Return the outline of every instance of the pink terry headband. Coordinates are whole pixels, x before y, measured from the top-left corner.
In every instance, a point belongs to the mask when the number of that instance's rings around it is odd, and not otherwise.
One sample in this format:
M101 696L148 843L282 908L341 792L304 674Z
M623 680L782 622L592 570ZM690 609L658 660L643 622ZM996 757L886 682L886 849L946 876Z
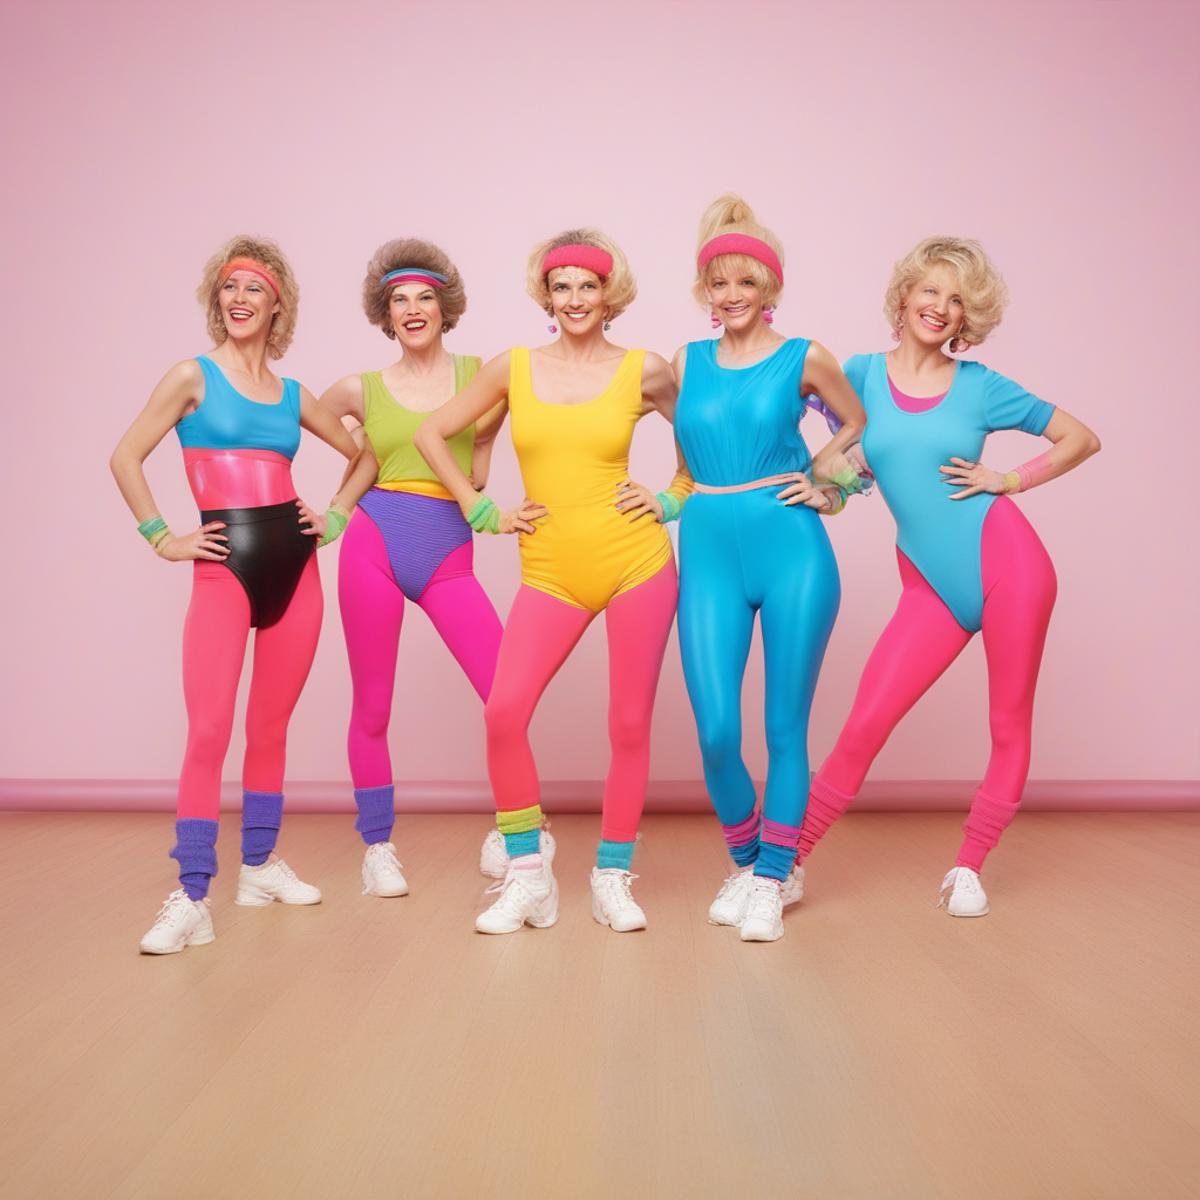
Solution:
M259 276L271 287L277 298L281 295L281 290L275 277L265 265L253 259L246 257L239 257L231 260L222 268L219 274L219 283L223 284L235 271L242 270L250 272Z
M735 233L729 233L717 236L706 243L700 250L697 261L697 268L700 273L716 257L728 254L743 254L755 259L769 268L783 285L783 270L779 258L773 249L763 241L750 235Z
M586 244L570 244L557 247L549 251L542 260L541 273L544 278L551 270L562 267L575 266L588 270L605 279L612 273L613 261L612 255L598 247Z

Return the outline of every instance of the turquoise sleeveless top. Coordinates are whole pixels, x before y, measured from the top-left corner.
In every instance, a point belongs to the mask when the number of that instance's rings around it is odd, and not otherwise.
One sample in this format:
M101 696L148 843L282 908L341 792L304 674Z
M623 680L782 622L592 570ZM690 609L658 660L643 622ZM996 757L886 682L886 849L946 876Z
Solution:
M234 389L219 366L206 356L197 356L205 381L204 397L197 409L183 417L175 426L181 445L186 448L225 449L256 449L276 452L292 459L300 444L300 390L296 380L283 378L283 395L277 404L269 404L252 401Z
M746 368L723 368L716 362L718 339L705 339L687 345L683 385L676 407L675 432L695 481L710 486L731 486L782 473L808 471L813 460L798 427L806 407L800 390L809 339L787 339L769 356Z

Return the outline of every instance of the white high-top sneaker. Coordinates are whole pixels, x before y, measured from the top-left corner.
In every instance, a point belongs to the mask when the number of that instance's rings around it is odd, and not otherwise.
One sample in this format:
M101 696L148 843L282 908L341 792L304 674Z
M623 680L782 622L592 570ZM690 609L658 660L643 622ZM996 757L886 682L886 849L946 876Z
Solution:
M503 835L498 829L494 828L486 835L481 847L479 867L481 874L496 879L503 879L507 872L509 860ZM545 828L540 833L539 852L548 865L552 865L556 849L555 838Z
M593 868L591 874L592 914L595 921L617 932L625 932L646 929L647 920L644 912L632 897L631 882L638 877L627 870L616 868Z
M753 883L753 866L748 866L740 869L726 879L709 909L708 920L714 925L740 926L745 919ZM804 897L804 867L796 864L780 888L783 908L798 902Z
M241 865L235 903L244 906L266 906L277 900L288 905L313 905L321 902L322 896L319 888L300 880L283 859L276 856L260 866Z
M752 880L745 917L740 928L740 940L772 942L782 938L784 931L782 919L783 902L781 882L771 878L755 876Z
M487 893L500 893L493 904L476 918L475 927L478 932L489 934L514 933L527 923L536 928L546 928L555 924L558 918L559 890L548 862L540 856L530 855L511 860L503 880L488 888Z
M399 897L408 894L409 888L396 855L393 842L369 844L365 851L362 867L363 894L380 897Z
M948 872L942 882L937 907L945 906L950 915L958 917L980 917L989 913L989 905L988 900L980 881L978 873L968 867L956 866Z
M159 910L153 925L141 940L140 951L145 954L170 954L179 952L189 945L201 945L211 943L215 936L207 898L193 902L181 888L172 892Z

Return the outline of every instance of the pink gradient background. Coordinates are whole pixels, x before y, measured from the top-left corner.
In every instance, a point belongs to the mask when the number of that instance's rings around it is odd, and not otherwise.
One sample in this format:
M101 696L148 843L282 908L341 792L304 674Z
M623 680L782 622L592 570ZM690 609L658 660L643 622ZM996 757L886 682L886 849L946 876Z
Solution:
M415 232L443 243L465 272L471 304L450 348L488 356L511 344L545 341L545 320L523 293L524 255L536 239L574 223L599 223L623 244L640 278L640 297L614 336L667 353L710 330L688 296L697 217L720 191L739 190L787 245L789 284L776 328L820 339L841 357L887 344L880 304L892 261L928 232L978 236L1007 275L1014 303L981 359L1079 416L1100 433L1105 451L1072 476L1020 499L1054 556L1061 583L1040 693L1033 779L1199 780L1196 498L1189 461L1200 436L1192 379L1197 268L1196 59L1200 10L1188 4L499 5L37 3L21 0L0 14L5 122L4 258L6 585L0 592L5 637L2 778L166 780L176 774L184 736L178 646L191 569L159 563L140 540L107 471L108 453L165 368L207 347L193 286L213 246L237 230L274 236L292 257L304 293L297 340L282 368L318 392L341 374L383 366L394 348L363 320L357 301L365 260L382 239ZM392 749L400 781L484 779L482 720L473 693L415 607L403 635ZM819 694L810 747L820 762L847 711L861 666L898 595L891 519L877 496L831 524L846 593ZM977 778L988 753L983 655L977 642L911 716L877 762L875 780ZM548 691L533 730L545 778L596 780L607 768L605 638L599 621ZM335 597L336 556L321 554L328 609L316 666L293 723L288 776L298 781L344 780L349 684ZM673 640L659 695L652 767L656 780L698 780L699 755ZM173 436L148 462L150 485L173 528L194 528L195 516ZM476 549L479 574L504 614L519 581L514 541L483 538ZM672 471L671 432L648 418L635 445L634 476L662 487ZM295 471L304 497L323 503L342 468L334 453L306 438ZM755 651L745 687L746 742L753 771L762 776L761 664ZM1008 434L990 444L989 462L1006 469L1041 451L1035 440ZM505 503L521 494L506 433L488 491ZM225 773L237 779L242 747L237 733Z

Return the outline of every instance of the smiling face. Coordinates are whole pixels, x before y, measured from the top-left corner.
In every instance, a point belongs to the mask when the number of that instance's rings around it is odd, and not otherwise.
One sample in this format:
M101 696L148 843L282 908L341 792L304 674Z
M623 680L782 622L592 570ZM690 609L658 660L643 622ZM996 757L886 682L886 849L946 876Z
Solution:
M899 321L902 338L913 338L919 344L941 346L958 335L964 323L964 307L957 274L947 263L934 263L915 283L904 298Z
M705 286L706 296L714 314L727 329L740 332L751 327L761 320L764 306L763 296L757 281L751 273L721 270L722 263L718 257L709 266Z
M412 350L423 349L440 340L443 332L443 317L436 289L427 284L416 282L397 284L391 289L389 303L389 317L397 338L405 348Z
M272 318L280 309L280 304L271 287L256 272L240 269L231 273L220 287L218 294L218 302L228 336L238 342L251 341L257 337L265 338L270 333Z
M599 276L585 268L568 266L554 269L546 277L553 317L565 334L580 335L591 333L603 324L607 317L603 294L603 282Z

